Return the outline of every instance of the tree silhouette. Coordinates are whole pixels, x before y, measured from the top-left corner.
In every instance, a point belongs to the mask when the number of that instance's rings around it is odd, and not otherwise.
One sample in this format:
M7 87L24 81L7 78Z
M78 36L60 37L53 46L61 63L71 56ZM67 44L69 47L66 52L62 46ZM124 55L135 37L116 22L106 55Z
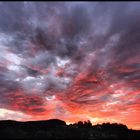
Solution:
M36 139L41 139L39 138L48 139L68 139L66 138L75 139L84 139L82 138L89 139L96 139L105 138L122 139L120 138L127 139L136 139L140 138L140 130L138 131L130 129L128 129L126 125L122 124L112 123L106 123L94 125L90 122L90 120L82 122L83 121L80 121L76 123L68 125L66 125L66 123L64 121L56 119L51 119L53 120L41 121L22 122L10 121L0 121L0 138L8 138L13 139L20 138L29 139L27 138Z

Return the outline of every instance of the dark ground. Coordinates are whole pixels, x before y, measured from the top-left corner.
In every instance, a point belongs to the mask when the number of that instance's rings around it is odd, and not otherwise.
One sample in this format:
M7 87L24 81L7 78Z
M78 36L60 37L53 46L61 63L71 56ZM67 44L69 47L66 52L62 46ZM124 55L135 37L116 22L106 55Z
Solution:
M128 129L126 125L113 123L113 124L108 123L104 123L100 125L93 125L89 122L91 121L79 122L74 124L66 125L66 123L64 121L56 119L51 119L53 120L41 121L22 122L10 121L11 120L5 121L0 121L0 138L5 138L16 139L21 138L26 139L30 138L28 139L129 139L131 140L140 139L140 130L134 130Z

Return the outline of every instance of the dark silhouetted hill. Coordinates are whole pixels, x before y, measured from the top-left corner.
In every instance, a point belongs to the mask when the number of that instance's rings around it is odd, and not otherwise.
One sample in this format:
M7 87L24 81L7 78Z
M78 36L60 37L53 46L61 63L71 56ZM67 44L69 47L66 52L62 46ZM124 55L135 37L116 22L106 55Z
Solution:
M35 139L61 139L99 139L101 138L106 139L132 139L130 140L139 139L140 137L140 130L134 130L128 129L126 125L114 123L106 123L94 125L92 125L90 121L83 121L85 122L80 121L76 123L68 125L66 125L66 123L64 121L56 119L52 119L50 120L42 121L38 121L20 122L8 120L6 121L0 121L0 138L6 138L15 139L19 138L28 139L28 138Z

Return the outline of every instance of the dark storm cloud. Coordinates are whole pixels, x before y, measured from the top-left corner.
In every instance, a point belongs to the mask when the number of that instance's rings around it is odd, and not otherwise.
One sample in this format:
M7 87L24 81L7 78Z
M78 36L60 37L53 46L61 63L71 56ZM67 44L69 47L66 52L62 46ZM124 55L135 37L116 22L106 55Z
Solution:
M13 82L12 80L2 80L0 83L1 90L0 88L1 95L2 93L3 95L6 91L6 93L9 92L13 91L14 90L18 89L19 86L17 82Z
M29 75L33 76L34 77L40 74L41 73L37 70L33 70L32 68L26 68L27 71Z
M81 4L72 6L69 9L67 3L58 4L48 3L44 3L44 7L40 2L37 7L36 3L25 3L17 3L13 4L11 3L6 4L1 2L1 6L7 10L3 10L2 17L1 25L5 26L6 30L12 31L10 33L15 33L19 39L13 39L19 41L21 36L24 40L33 41L34 44L44 48L50 50L58 55L63 56L74 56L78 50L77 45L82 37L88 36L90 35L94 39L95 36L95 41L92 42L92 48L100 48L100 46L104 47L110 37L116 34L120 34L121 38L120 44L118 45L117 50L120 52L118 49L122 49L126 50L130 46L132 45L133 41L131 41L134 37L135 40L137 38L133 35L129 41L132 43L128 42L126 37L132 32L137 31L138 25L134 26L139 20L136 15L138 7L136 10L133 10L133 5L131 10L128 9L130 3L122 3L124 4L116 3L109 3L111 4L101 3L97 4L91 3ZM98 22L107 23L109 25L108 29L104 35L99 36L95 35L98 31L101 35L100 30L96 31L94 30L98 29ZM55 25L59 27L61 32L57 39L49 31L55 29ZM50 18L54 17L57 16L57 21L53 21L59 23L53 23L52 29L49 28L49 22ZM42 14L46 17L45 25L41 24L43 22L38 20L40 19ZM104 18L103 15L105 16L105 21L100 21L100 18ZM123 52L122 56L124 56L123 54L129 55L128 52ZM107 28L105 23L103 24L103 29ZM26 14L30 11L30 12L35 11L33 14ZM21 26L21 28L16 26L15 22ZM98 37L98 44L96 44L96 38ZM52 15L47 13L52 10ZM11 17L10 24L7 20ZM31 24L31 19L36 23ZM123 45L126 41L129 45L125 44ZM26 28L30 28L28 29L26 34L26 32ZM64 41L60 41L61 37ZM99 14L104 12L104 15ZM21 17L25 20L20 20ZM8 23L9 28L6 27ZM17 47L22 49L24 47ZM49 6L50 5L53 7L49 8ZM60 6L62 9L57 8ZM6 16L8 18L2 18ZM34 24L38 24L35 27ZM5 28L1 26L3 30ZM13 32L16 30L17 28L17 32ZM24 42L19 42L22 44ZM87 48L91 46L86 46ZM135 50L133 48L134 52L135 54ZM29 9L27 11L25 9ZM135 29L131 27L137 28ZM114 46L117 44L113 44Z
M50 50L58 55L63 56L69 56L73 55L76 51L77 47L76 42L80 36L81 36L87 33L90 28L90 21L91 19L87 11L84 6L77 5L68 10L68 6L67 3L61 4L56 3L51 4L51 9L49 3L44 3L44 7L40 2L37 6L37 3L22 3L18 2L12 3L8 2L10 3L1 3L1 7L2 13L0 14L1 18L0 24L1 26L1 31L5 33L9 33L9 34L14 36L14 41L9 43L14 43L16 50L17 45L18 47L17 49L21 49L25 48L23 46L26 42L24 41L30 41L36 45L37 47L38 45L43 49L45 49ZM61 34L55 37L53 34L57 34L57 28L61 28L60 29ZM51 18L54 18L54 22L59 22L57 23L51 23ZM54 26L49 27L50 25L48 24L54 24ZM60 41L61 37L64 42ZM51 14L48 12L53 11ZM61 10L59 6L63 8ZM54 32L55 33L50 33L50 32ZM54 27L57 26L59 27ZM19 45L20 42L20 47Z

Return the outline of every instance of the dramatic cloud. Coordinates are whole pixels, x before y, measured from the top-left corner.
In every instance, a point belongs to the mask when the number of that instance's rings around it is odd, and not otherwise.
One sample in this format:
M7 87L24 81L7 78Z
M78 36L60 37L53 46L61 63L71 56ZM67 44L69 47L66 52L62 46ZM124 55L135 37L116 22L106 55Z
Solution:
M60 2L0 2L0 119L11 119L23 121L56 118L63 119L68 123L72 123L77 121L90 119L93 123L112 122L118 122L126 124L129 128L140 129L140 78L140 40L140 19L139 15L140 11L140 4L136 2Z

